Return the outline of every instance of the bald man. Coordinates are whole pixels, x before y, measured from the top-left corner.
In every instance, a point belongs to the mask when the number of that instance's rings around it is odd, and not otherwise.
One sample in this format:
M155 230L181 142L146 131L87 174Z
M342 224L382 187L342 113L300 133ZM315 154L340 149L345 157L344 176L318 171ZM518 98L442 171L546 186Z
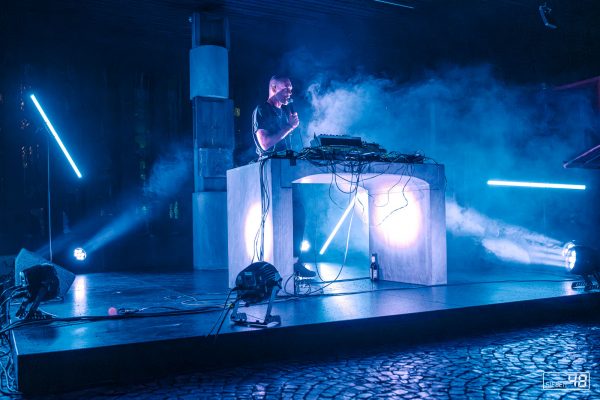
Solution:
M271 152L284 151L291 148L288 135L299 126L298 114L292 111L288 105L290 101L293 87L289 78L275 75L269 80L269 97L267 101L257 106L253 113L253 135L256 146L257 154L262 155L267 152Z
M271 78L269 84L269 97L267 101L257 106L253 113L253 135L256 146L256 150L259 155L291 149L289 138L290 133L299 126L298 115L288 106L292 93L292 85L289 78L275 75ZM294 267L294 273L298 276L304 278L313 278L316 274L305 266L302 261L301 243L304 235L305 221L305 213L301 202L294 195L293 202L293 231L293 254L295 258Z

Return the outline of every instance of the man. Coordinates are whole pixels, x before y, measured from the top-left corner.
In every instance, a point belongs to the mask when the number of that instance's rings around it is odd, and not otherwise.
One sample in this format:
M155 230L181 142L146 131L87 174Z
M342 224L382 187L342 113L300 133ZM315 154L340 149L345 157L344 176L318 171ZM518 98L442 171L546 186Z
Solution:
M289 138L290 133L299 126L298 114L289 105L293 88L289 78L282 76L274 75L269 82L269 97L266 102L257 106L253 113L253 137L258 155L291 149ZM297 200L297 196L293 196L294 224L294 255L296 259L294 265L294 272L298 277L311 278L315 276L315 272L306 268L301 261L301 243L303 239L305 220L305 214L302 204Z
M267 152L274 152L291 149L288 135L299 126L298 114L292 111L292 108L288 105L290 101L293 87L289 78L275 75L270 79L269 86L269 97L267 101L257 106L253 113L253 135L258 155L262 155Z

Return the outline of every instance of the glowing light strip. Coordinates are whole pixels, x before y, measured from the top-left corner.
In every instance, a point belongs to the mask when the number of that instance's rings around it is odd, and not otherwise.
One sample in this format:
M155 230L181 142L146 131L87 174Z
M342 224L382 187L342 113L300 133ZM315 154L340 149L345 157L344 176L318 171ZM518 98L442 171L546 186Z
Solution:
M50 131L54 137L73 169L79 178L82 178L82 175L62 142L56 131L37 100L35 96L31 93L30 97L33 102L44 120Z
M349 213L353 208L356 201L356 195L345 211L331 233L319 252L320 255L323 255L332 240L340 228L342 224L347 217Z
M577 190L586 190L586 185L565 184L549 183L527 182L512 181L492 180L488 180L487 184L493 186L523 187L542 188L562 189Z
M403 4L393 2L389 1L381 0L374 0L375 2L387 4L410 9L416 9L414 8L416 7Z

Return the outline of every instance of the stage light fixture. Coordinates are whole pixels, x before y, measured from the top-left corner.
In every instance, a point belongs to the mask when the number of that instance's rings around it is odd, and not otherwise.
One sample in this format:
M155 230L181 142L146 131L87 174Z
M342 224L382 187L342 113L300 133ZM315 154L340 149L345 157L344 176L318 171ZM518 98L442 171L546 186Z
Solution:
M538 182L509 181L500 180L488 180L487 184L491 186L521 187L540 188L562 189L575 190L586 190L586 185L572 184L546 183Z
M15 315L19 318L26 319L44 319L46 315L37 310L41 302L51 300L59 296L59 279L56 269L51 264L41 264L26 269L20 272L22 292L18 297L23 297L25 298Z
M309 242L307 240L303 240L301 243L301 247L300 248L301 252L307 252L310 248L311 247Z
M73 257L78 261L83 261L87 258L87 254L85 250L83 248L79 247L73 250Z
M568 251L572 248L577 244L575 240L567 242L563 247L562 254L563 257L567 257Z
M573 273L573 270L575 266L577 259L576 254L577 256L577 252L578 251L574 250L573 251L569 250L565 259L565 265L568 271Z
M282 279L276 268L271 264L263 261L259 261L250 265L240 272L236 278L236 285L234 289L237 293L237 297L234 303L231 319L234 323L248 326L265 327L277 325L281 324L280 316L271 315L272 306L277 293L282 287ZM242 300L246 307L266 300L270 300L263 321L257 320L253 322L249 321L246 314L237 311Z
M30 97L47 126L49 130L57 142L74 171L78 177L78 178L82 178L82 175L76 165L71 156L64 145L58 134L50 121L44 111L34 94L31 94Z
M583 278L583 282L574 282L572 285L573 288L584 287L585 289L598 288L600 285L600 253L595 249L588 246L578 245L571 242L568 242L563 249L563 254L565 258L565 268L572 274L581 276ZM595 278L597 282L595 286L591 278L591 277Z
M409 190L404 190L401 192L390 192L382 196L374 196L374 199L379 199L374 203L373 214L373 224L378 227L387 244L396 248L408 248L414 245L420 237L423 230L423 211L417 196L419 193Z
M597 251L591 247L580 245L573 245L566 251L565 260L565 266L569 272L578 275L589 275L595 273L599 268L598 262L600 258Z
M325 252L338 231L350 212L353 208L355 204L356 200L357 197L355 196L346 209L340 219L337 223L319 252L320 255L323 255Z

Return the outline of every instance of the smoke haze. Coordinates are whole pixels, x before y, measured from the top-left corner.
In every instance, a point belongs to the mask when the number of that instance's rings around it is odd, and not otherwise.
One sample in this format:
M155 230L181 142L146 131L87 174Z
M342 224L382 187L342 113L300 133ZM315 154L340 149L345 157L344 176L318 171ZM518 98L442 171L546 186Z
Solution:
M181 186L188 180L191 174L192 161L190 152L180 145L173 145L154 163L148 178L148 183L144 188L147 200L150 204L145 204L140 211L139 205L144 200L138 198L133 200L137 205L131 207L125 212L117 217L108 225L104 227L83 246L89 252L95 251L122 237L150 219L156 217L157 213L170 197L175 195L181 190ZM155 210L149 210L143 208L150 207Z
M555 263L554 255L561 242L574 238L595 238L598 214L593 205L597 178L594 171L563 169L563 162L594 144L598 139L599 118L589 92L555 91L540 84L521 86L496 79L490 66L450 67L431 72L414 82L397 82L390 78L364 73L357 73L343 77L338 74L327 75L301 51L286 55L284 64L305 86L303 97L307 106L300 113L302 122L301 129L305 147L314 134L342 134L361 137L366 141L380 143L385 149L407 153L420 152L446 166L449 227L451 235L476 237L478 243L501 258L514 253L513 261L530 263L543 262L549 247L551 264ZM588 190L583 193L527 189L491 188L486 185L487 179L497 179L588 184Z

